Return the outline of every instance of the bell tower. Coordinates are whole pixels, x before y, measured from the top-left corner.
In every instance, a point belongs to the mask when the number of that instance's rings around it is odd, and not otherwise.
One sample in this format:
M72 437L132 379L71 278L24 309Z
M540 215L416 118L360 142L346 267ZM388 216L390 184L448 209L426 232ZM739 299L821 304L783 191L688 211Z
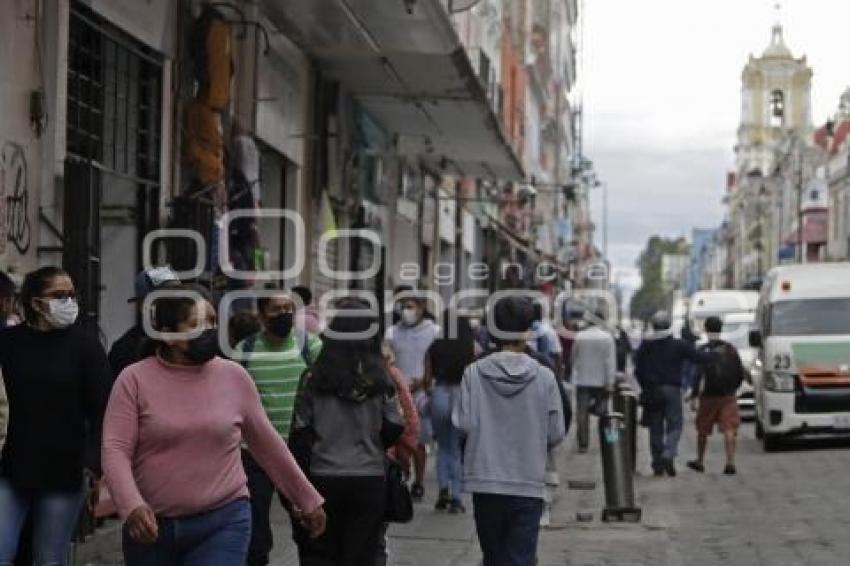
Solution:
M765 172L771 168L776 144L792 133L803 139L808 139L813 130L811 103L811 86L813 73L805 56L796 59L785 43L782 24L777 21L772 30L770 43L760 57L751 56L742 73L742 92L741 123L738 131L737 160L739 173L744 173L757 169Z

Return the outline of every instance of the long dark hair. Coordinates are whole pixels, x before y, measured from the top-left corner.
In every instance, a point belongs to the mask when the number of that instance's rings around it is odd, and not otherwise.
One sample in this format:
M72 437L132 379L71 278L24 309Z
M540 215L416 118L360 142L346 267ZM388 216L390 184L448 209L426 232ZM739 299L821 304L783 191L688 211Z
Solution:
M43 296L44 292L50 285L54 278L69 275L66 271L58 267L52 266L45 266L28 273L25 277L21 289L21 301L24 312L24 317L27 323L34 324L39 320L40 315L32 306L33 299Z
M203 300L210 301L210 296L205 288L195 285L180 285L168 288L168 292L191 292L195 296L183 295L174 296L170 295L155 298L152 303L151 321L153 329L159 332L175 332L180 325L189 319L200 295ZM147 336L142 344L140 352L141 358L146 358L156 354L165 345L164 341Z
M328 326L328 331L323 336L323 347L313 367L310 382L315 391L321 394L334 395L354 401L359 401L381 394L389 394L394 390L391 379L386 370L380 347L381 339L377 332L370 338L357 338L355 334L365 334L372 328L376 328L378 320L377 312L372 312L368 303L354 299L344 299L335 307L340 313L333 317ZM357 314L352 313L355 309L362 312Z
M460 383L464 370L474 359L474 335L468 318L461 316L450 310L446 310L443 315L443 325L441 337L435 340L430 347L429 353L432 371L436 380L441 382Z

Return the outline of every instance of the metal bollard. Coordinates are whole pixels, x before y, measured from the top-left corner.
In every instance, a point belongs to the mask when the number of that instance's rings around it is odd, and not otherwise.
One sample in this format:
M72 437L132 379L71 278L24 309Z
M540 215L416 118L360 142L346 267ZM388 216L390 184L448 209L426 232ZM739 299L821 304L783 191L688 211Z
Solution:
M636 472L637 449L637 430L638 426L637 419L638 395L634 391L630 385L623 381L617 383L617 388L614 400L614 411L623 415L629 453L629 460L632 473Z
M599 432L605 492L605 507L602 512L602 521L607 522L639 522L641 518L641 509L635 506L633 479L625 422L622 414L608 410L599 420Z

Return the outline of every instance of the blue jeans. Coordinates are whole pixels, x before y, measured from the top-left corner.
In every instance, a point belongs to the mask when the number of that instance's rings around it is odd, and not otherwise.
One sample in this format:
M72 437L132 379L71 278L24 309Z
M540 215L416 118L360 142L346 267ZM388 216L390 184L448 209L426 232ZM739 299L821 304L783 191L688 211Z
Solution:
M535 498L490 494L474 493L473 497L474 515L479 542L483 553L483 566L535 566L540 521L544 506L544 500Z
M683 427L682 391L680 387L674 386L660 386L658 393L658 406L648 414L648 419L650 438L650 449L652 457L652 466L655 471L661 469L664 460L674 461L678 454L678 447Z
M158 518L159 534L157 541L150 545L139 543L132 539L125 528L123 536L123 550L126 566L244 566L246 561L251 532L251 509L248 499L240 499L214 510L192 516L177 518Z
M83 489L73 492L25 492L15 489L8 480L0 477L0 566L9 566L13 564L22 528L28 514L32 514L33 524L33 545L34 565L39 566L65 566L71 541L78 517L84 503L85 493Z
M459 395L459 386L439 385L434 388L431 400L431 415L433 427L438 446L437 463L437 476L440 489L448 490L451 497L459 499L462 495L463 489L463 473L461 439L461 433L452 423L452 412L454 401Z

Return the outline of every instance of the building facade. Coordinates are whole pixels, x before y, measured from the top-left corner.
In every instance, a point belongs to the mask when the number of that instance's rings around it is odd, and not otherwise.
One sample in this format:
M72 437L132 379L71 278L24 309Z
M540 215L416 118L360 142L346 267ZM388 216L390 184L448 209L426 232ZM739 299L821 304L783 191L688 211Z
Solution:
M433 289L446 296L459 289L497 286L505 264L520 262L529 274L544 260L555 265L558 284L568 281L584 211L577 204L573 164L577 151L571 93L576 83L576 0L484 0L468 3L427 0L387 2L320 0L247 0L226 4L193 0L23 0L0 3L0 151L0 268L22 274L41 264L58 264L70 271L78 287L85 318L109 343L135 321L137 313L127 302L135 273L147 263L170 263L186 279L206 282L218 296L275 285L309 284L317 294L340 287L381 291L403 283ZM480 277L482 264L491 270L486 281Z
M816 139L811 114L811 93L813 72L805 56L796 58L784 42L782 25L773 26L770 44L760 57L751 56L742 73L742 96L741 119L735 151L735 169L729 176L726 199L727 217L714 246L723 247L708 255L726 258L725 276L715 266L712 281L724 281L727 286L737 288L757 286L769 268L783 262L820 261L827 259L829 203L826 197L826 153Z

